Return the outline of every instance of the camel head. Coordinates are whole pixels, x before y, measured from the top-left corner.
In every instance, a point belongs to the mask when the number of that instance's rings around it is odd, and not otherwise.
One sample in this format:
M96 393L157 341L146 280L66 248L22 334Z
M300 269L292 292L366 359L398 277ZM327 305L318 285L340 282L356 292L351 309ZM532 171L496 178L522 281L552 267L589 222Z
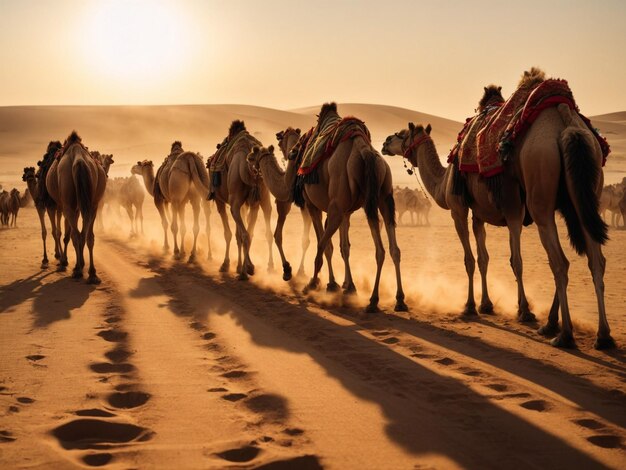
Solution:
M478 112L482 112L489 106L502 103L505 101L501 93L502 87L494 85L490 85L484 88L484 92L483 96L479 102L477 110Z
M288 127L286 130L278 132L276 135L278 141L278 145L280 149L283 154L283 158L286 159L289 154L290 150L296 145L301 136L301 131L299 128L293 129L292 127Z
M387 137L383 144L382 151L383 155L400 155L409 160L413 166L417 167L417 159L416 152L413 152L421 143L429 138L432 128L429 123L425 128L421 125L416 125L409 121L407 129L403 129Z
M274 156L274 146L272 145L266 148L255 145L247 156L247 162L249 167L252 174L259 175L261 174L260 165L261 160L266 157L270 156Z
M34 180L35 178L36 172L34 167L26 167L25 169L24 167L24 172L22 178L23 181L26 182L30 180Z
M19 195L20 191L18 189L14 188L13 188L10 193L10 196L13 197L19 197Z
M131 174L136 175L142 176L144 172L144 171L153 169L153 162L148 160L144 160L142 161L138 161L137 164L133 165L131 168Z

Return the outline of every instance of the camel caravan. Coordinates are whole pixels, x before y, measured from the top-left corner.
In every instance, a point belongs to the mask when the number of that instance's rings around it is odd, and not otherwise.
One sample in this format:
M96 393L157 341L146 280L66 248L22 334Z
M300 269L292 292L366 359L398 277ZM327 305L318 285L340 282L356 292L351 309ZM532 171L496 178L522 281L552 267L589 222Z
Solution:
M579 255L587 256L598 302L599 324L595 348L615 348L605 311L603 278L606 263L601 249L608 239L608 227L600 214L606 210L621 214L626 210L625 182L603 190L603 167L609 152L608 143L579 111L567 81L547 78L542 71L534 68L524 73L515 91L505 100L500 86L485 87L475 115L466 121L444 167L428 125L410 123L386 137L381 154L373 147L370 132L364 122L354 116L341 116L335 102L322 105L315 125L306 132L290 127L276 132L277 146L287 166L280 165L273 145L264 145L247 128L242 120L234 120L213 155L205 161L199 153L184 150L181 141L175 141L156 173L152 160L138 161L125 178L107 178L112 156L89 151L75 131L63 143L52 141L37 168L24 168L24 177L41 222L43 248L42 269L48 266L45 216L50 222L59 269L67 267L67 247L71 238L77 260L71 276L81 278L85 267L84 248L86 243L89 253L88 283L100 283L94 263L94 222L100 224L106 210L119 213L122 207L129 216L131 237L143 233L143 191L139 178L152 198L163 225L163 253L170 252L170 231L174 260L185 259L185 209L188 202L193 212L193 240L187 263L196 262L200 211L204 212L208 259L212 259L209 216L211 200L216 206L222 225L226 251L219 271L229 272L231 232L228 211L234 222L238 257L236 267L237 278L244 281L257 272L250 251L259 210L263 212L270 273L274 268L273 243L280 253L283 280L292 280L292 267L283 250L283 228L293 204L299 207L302 218L302 251L296 276L303 277L311 225L317 238L312 274L303 292L320 289L319 275L325 258L328 272L327 291L352 295L357 291L350 266L350 218L355 211L363 208L375 247L376 268L366 312L379 312L379 287L385 252L380 228L384 226L396 280L395 311L407 311L401 273L401 254L396 235L396 224L429 226L431 199L441 208L449 211L463 249L468 285L463 317L494 314L487 281L488 259L485 224L508 228L512 267L518 286L518 321L536 322L524 289L521 243L522 226L536 225L553 274L556 289L547 322L538 329L555 347L575 347L567 293L569 263L559 241L555 219L557 211L564 217L571 245ZM419 175L426 191L394 187L391 168L383 156L401 156ZM345 276L340 286L335 277L332 264L333 251L332 236L338 231ZM470 213L482 290L478 307L474 295L475 258L471 248L468 217ZM3 222L17 196L4 192L0 197ZM278 216L273 233L271 228L272 196ZM62 219L65 236L61 242ZM410 222L402 219L408 211Z

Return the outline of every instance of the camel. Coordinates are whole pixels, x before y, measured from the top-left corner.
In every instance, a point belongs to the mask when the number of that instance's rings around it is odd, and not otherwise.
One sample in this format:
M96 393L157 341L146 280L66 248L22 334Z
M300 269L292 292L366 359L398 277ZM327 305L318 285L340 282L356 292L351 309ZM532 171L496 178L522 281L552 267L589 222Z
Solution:
M626 184L624 182L606 186L602 190L600 201L600 211L604 219L606 220L605 214L607 210L611 213L611 226L619 228L619 221L622 212L619 205L622 198L625 193ZM626 228L626 219L622 225Z
M9 223L9 208L10 194L6 190L2 190L0 194L0 222L3 226L7 226Z
M207 163L212 183L212 190L210 195L215 201L222 220L226 245L225 258L220 268L221 273L228 271L230 262L229 255L230 241L232 237L225 211L225 205L229 204L232 217L236 224L236 239L238 247L238 255L237 270L239 280L247 280L249 275L254 275L255 268L250 257L250 249L259 209L262 208L265 224L265 231L269 254L268 267L269 272L274 270L272 247L273 239L271 229L271 203L269 190L261 177L248 163L247 157L253 147L261 143L248 132L243 121L236 120L231 123L228 135L218 147L218 152L223 152L224 166L219 172L211 169L211 158ZM244 223L242 210L248 208L247 224ZM214 184L218 179L222 182L218 185Z
M166 212L168 204L172 205L171 218L171 228L174 244L174 259L179 260L185 257L184 241L186 232L184 217L185 206L188 201L192 206L194 221L193 232L194 236L193 243L188 262L193 263L196 258L196 248L199 229L199 213L201 205L205 214L208 245L208 259L212 258L210 240L210 208L205 199L209 192L207 172L199 155L195 153L184 151L180 141L176 141L172 144L170 155L164 160L155 177L152 162L147 160L138 163L132 167L131 173L139 175L143 178L146 189L153 198L160 215L164 232L164 241L163 250L166 254L169 250L167 230L168 222ZM180 248L177 240L179 217L181 225Z
M407 212L409 213L411 220L411 225L430 225L428 216L431 206L430 202L421 191L407 188L409 187L402 188L396 187L394 190L394 198L396 202L396 209L398 213L398 223L402 224L402 217Z
M378 312L380 277L385 254L380 231L378 212L380 211L388 235L390 252L394 263L397 285L395 311L408 311L402 287L400 267L400 250L396 241L395 224L395 204L393 193L391 170L386 162L372 147L367 129L363 123L355 120L358 124L358 130L355 134L339 143L328 158L324 159L316 169L316 177L312 179L306 178L301 181L302 195L313 221L321 221L321 212L327 212L326 224L319 237L313 275L306 289L317 289L319 282L318 276L323 263L322 257L331 238L336 231L340 229L341 251L346 267L346 278L343 287L348 293L354 289L349 263L350 245L348 236L351 214L360 208L364 208L376 250L377 269L373 289L366 312ZM325 103L318 116L318 122L307 145L317 145L316 140L322 130L327 129L330 123L340 121L336 103ZM298 158L297 152L290 152L290 159Z
M19 189L13 188L9 194L7 201L7 210L11 220L10 221L9 226L16 228L17 226L17 218L20 207L20 202L21 202Z
M98 209L98 215L96 219L96 226L99 231L103 231L104 227L103 219L104 215L104 207L105 203L109 202L109 198L111 191L110 184L107 184L104 195L100 201ZM112 154L102 154L97 151L91 151L90 154L99 161L103 168L108 179L108 177L110 167L114 162Z
M135 236L139 234L138 223L138 218L141 224L141 234L144 234L143 223L143 213L144 191L136 177L134 175L124 179L120 188L119 189L119 200L121 205L126 211L129 217L131 226L131 236Z
M24 208L29 207L30 204L32 200L33 201L32 195L30 191L27 186L22 196L20 198L20 208Z
M284 254L282 243L282 233L284 224L293 202L293 190L297 169L294 160L289 160L288 155L301 136L301 130L288 127L287 129L276 134L279 147L287 164L286 171L281 168L273 152L273 145L266 149L255 146L247 158L250 165L257 171L261 173L263 180L274 197L278 215L277 225L273 236L283 263L283 280L291 279L291 267ZM303 224L302 247L302 255L297 275L304 276L304 264L306 253L310 243L309 236L312 219L307 209L303 206L301 213ZM332 267L332 243L328 243L327 260L329 272L329 285L334 286L336 284ZM319 221L318 228L322 227L321 221Z
M46 181L46 189L63 214L70 227L70 234L76 254L76 264L72 274L72 278L82 278L85 263L83 254L85 244L87 244L90 260L87 283L97 284L101 282L97 274L94 263L93 251L95 240L93 229L99 203L104 193L106 185L106 174L102 164L89 153L78 134L74 130L66 140L62 148L58 153L47 174ZM78 222L79 214L82 219L82 229L78 230ZM55 234L60 246L60 231ZM62 261L67 262L66 255L63 255Z
M544 109L516 145L513 156L506 162L503 175L501 199L498 204L488 188L488 182L476 173L462 175L471 202L454 191L454 179L461 176L453 163L444 168L440 161L431 133L431 126L423 127L409 123L408 128L390 135L383 144L383 153L387 155L403 155L419 171L426 188L440 207L451 211L455 226L465 252L465 264L469 280L468 297L465 313L475 313L473 290L474 259L469 242L467 217L470 207L473 215L473 228L479 252L478 260L483 286L483 309L492 310L492 304L485 295L488 254L486 249L484 223L508 227L510 236L511 262L518 283L519 319L523 321L532 320L522 283L522 259L520 249L521 228L527 211L536 224L555 279L556 292L547 323L537 331L544 336L555 336L550 343L558 347L575 347L567 296L568 271L569 263L560 245L554 214L558 209L565 217L571 243L579 254L586 253L598 300L599 323L595 348L600 349L615 347L605 312L603 277L606 263L600 247L607 241L607 227L598 214L598 204L603 182L601 147L578 114L571 111L568 105L562 103L557 106ZM525 86L542 81L546 75L534 69L525 73L519 86ZM559 333L558 316L559 306L562 314L562 328Z

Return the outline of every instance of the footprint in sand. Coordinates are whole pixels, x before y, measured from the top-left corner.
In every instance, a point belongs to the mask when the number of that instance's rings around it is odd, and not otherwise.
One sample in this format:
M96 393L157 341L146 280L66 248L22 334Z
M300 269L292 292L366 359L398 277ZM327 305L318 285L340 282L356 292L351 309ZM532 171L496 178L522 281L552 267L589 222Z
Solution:
M225 460L232 462L236 462L240 463L244 462L248 462L252 460L258 456L261 451L259 448L252 446L245 446L240 448L227 450L216 454L216 455Z
M297 428L287 428L282 431L282 432L290 436L298 436L303 434L304 432L304 430Z
M507 385L494 383L495 384L487 384L486 386L498 392L503 392L507 390L509 390L508 389Z
M126 392L116 392L109 395L107 400L109 404L115 408L122 409L127 409L139 407L145 404L151 397L151 395L147 393L139 391L130 391Z
M376 331L372 332L372 335L375 336L379 337L386 336L390 334L390 331L386 330L382 330L380 331Z
M132 371L136 368L132 364L128 363L121 363L117 364L107 363L93 363L89 366L94 372L103 374L112 373L127 373Z
M211 340L215 338L216 337L215 333L209 332L208 332L202 335L203 340L204 339L207 340Z
M204 330L204 327L202 323L200 322L194 321L189 324L190 327L195 330L200 331Z
M549 409L549 407L548 403L543 400L531 400L520 404L521 407L531 410L541 412L545 411Z
M211 388L206 391L210 392L227 392L228 390L226 388L222 387L214 387L216 388Z
M451 365L456 363L457 362L452 359L447 357L443 357L445 358L435 360L435 362L436 362L445 366Z
M280 460L267 463L253 468L256 470L285 470L290 469L313 470L321 470L323 468L318 457L313 455L306 455L288 459Z
M133 353L122 346L119 346L114 349L105 353L105 355L108 359L114 363L121 363L126 361Z
M113 460L113 455L109 453L100 453L96 454L91 454L85 455L82 459L84 463L90 466L94 467L98 467L106 465Z
M272 416L277 419L285 418L288 414L286 401L284 398L277 395L269 394L263 394L252 397L244 402L247 408L254 412Z
M68 422L53 429L51 433L59 442L62 447L67 450L76 449L98 449L111 444L120 443L127 443L133 441L144 441L148 440L152 437L152 433L145 428L127 423L90 419L86 418Z
M4 430L0 430L0 443L5 443L12 442L16 440L17 439L13 437L13 434L9 431Z
M586 438L588 441L597 446L604 448L617 448L621 447L621 437L613 435L597 435Z
M581 419L577 420L573 420L575 421L573 422L585 428L595 430L603 428L604 426L603 424L593 419Z
M17 401L22 404L31 404L35 402L35 400L31 398L27 397L17 397Z
M247 395L242 393L233 393L225 395L224 395L220 398L222 398L228 401L234 402L238 401L247 397Z
M118 323L121 321L121 317L114 315L115 316L110 316L105 319L105 322L109 324L113 324Z
M124 341L127 337L129 333L122 331L114 329L108 329L110 330L105 330L98 333L97 335L101 337L105 340L109 342L119 342Z
M221 375L223 377L231 379L237 379L245 377L245 376L249 374L245 371L241 370L232 370L234 371L227 372Z
M386 344L397 344L399 341L399 339L395 337L388 337L390 338L383 339L382 342Z
M73 412L78 416L102 417L115 417L116 415L107 411L99 409L88 409L80 410Z
M30 361L35 362L39 361L45 358L47 356L37 354L36 355L32 355L26 356L26 359Z
M464 375L472 377L476 377L484 375L481 371L473 369L463 369L463 371L462 371Z

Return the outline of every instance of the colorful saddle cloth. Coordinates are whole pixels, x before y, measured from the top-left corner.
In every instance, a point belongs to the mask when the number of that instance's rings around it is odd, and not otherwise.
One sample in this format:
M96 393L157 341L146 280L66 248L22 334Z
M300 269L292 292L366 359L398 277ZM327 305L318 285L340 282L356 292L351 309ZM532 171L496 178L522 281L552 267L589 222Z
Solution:
M544 109L565 103L581 117L600 144L603 154L603 165L610 151L608 143L591 124L587 118L580 114L569 86L565 80L550 79L542 82L533 87L519 87L508 100L500 106L485 110L485 112L467 120L457 139L457 143L450 153L447 161L452 164L458 156L459 170L467 172L478 172L485 177L495 176L504 170L504 163L513 153L516 145Z
M225 139L217 150L209 159L207 166L211 172L220 172L226 169L227 170L231 157L230 156L242 150L247 152L255 145L262 146L261 142L246 131L243 130L230 139Z

